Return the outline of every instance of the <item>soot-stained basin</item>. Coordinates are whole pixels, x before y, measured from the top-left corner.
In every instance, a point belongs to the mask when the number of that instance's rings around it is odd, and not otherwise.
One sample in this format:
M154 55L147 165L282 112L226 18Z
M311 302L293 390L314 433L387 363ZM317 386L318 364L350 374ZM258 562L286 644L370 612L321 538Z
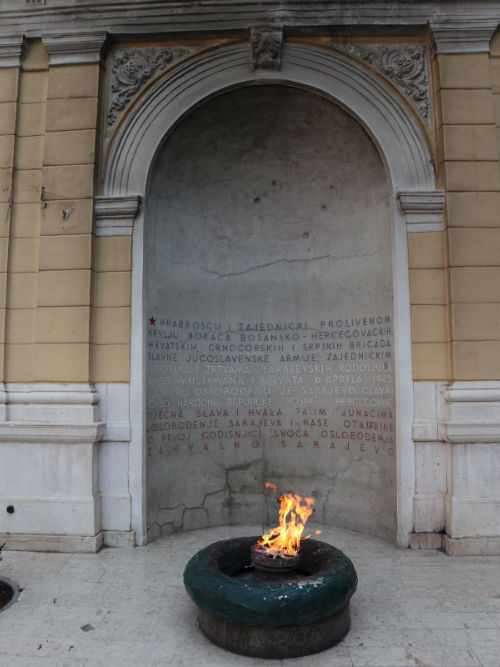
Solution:
M291 572L267 572L256 569L251 565L250 550L260 537L247 537L216 542L195 554L187 564L184 574L184 585L199 609L198 620L201 630L217 645L240 654L264 658L286 658L297 657L321 651L339 642L348 632L350 625L349 601L357 587L357 577L353 564L345 554L331 545L312 539L303 541L301 545L301 559L299 567Z

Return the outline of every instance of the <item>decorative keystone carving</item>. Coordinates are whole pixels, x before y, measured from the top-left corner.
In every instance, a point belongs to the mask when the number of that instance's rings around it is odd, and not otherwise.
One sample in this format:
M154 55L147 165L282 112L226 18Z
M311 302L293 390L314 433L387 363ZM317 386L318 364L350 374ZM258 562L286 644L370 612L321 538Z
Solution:
M168 48L124 49L116 49L112 55L110 81L110 91L108 107L108 131L114 124L120 114L135 94L158 72L163 70L180 59L189 55L194 51L194 47L170 47Z
M250 40L252 48L254 69L275 70L279 70L281 66L281 54L283 38L283 28L254 27L250 31Z
M443 230L443 212L445 200L445 196L444 191L439 190L425 192L421 191L411 192L399 192L397 197L400 209L405 214L408 232L439 231Z
M423 45L349 44L331 43L332 47L343 50L352 56L366 63L375 70L389 79L409 100L423 118L429 123L429 81L427 69L425 48Z

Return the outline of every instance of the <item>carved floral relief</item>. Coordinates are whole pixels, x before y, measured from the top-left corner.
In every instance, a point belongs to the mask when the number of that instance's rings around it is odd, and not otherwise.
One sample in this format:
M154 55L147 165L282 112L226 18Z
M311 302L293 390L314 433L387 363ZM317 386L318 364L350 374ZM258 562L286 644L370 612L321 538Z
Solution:
M121 113L133 97L144 85L150 79L157 73L165 69L180 59L189 55L196 49L192 47L171 47L173 48L116 49L112 55L110 74L110 88L107 119L108 133Z
M357 59L362 61L387 78L406 96L422 117L428 123L430 119L429 80L427 69L425 46L419 44L415 45L403 44L343 44L331 43L333 47L346 52Z

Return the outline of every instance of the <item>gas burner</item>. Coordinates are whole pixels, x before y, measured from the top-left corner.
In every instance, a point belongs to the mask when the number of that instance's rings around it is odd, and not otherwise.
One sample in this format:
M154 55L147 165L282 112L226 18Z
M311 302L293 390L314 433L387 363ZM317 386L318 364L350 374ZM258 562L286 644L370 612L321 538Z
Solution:
M251 550L251 562L254 567L260 570L274 572L286 572L291 571L297 568L300 562L300 553L291 554L281 553L271 550L260 549L257 544Z

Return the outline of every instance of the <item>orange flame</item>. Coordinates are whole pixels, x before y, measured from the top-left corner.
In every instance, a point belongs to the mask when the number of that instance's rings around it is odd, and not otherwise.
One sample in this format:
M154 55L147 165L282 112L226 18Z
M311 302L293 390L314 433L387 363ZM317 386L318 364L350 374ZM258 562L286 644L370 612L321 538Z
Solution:
M291 556L297 554L300 550L300 541L309 537L302 538L302 534L307 520L314 511L313 506L315 502L312 498L304 498L290 492L280 496L279 526L271 530L270 533L263 535L261 540L258 541L257 547L271 553L276 556L281 555L286 555ZM276 487L272 484L266 482L266 487L275 491ZM322 531L316 531L317 534Z

